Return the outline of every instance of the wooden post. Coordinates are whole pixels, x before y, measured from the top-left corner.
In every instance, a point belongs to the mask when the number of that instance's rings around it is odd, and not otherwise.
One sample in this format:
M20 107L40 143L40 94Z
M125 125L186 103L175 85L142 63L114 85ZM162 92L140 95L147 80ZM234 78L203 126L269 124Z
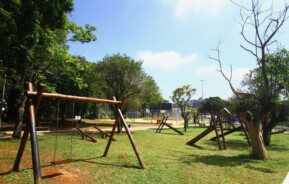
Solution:
M145 169L145 165L137 148L133 138L124 119L123 115L120 109L119 108L117 109L122 123L128 136L132 146L136 155L140 165L142 169Z
M25 149L27 140L28 138L30 127L28 122L26 122L26 126L22 137L21 140L17 155L15 160L14 165L12 170L16 172L19 171L19 168L22 157ZM45 86L41 85L39 87L39 93L37 93L36 102L36 108L37 106L36 112L37 112L41 99L41 95L43 92L45 88ZM27 89L33 91L33 87L32 83L27 83Z
M34 183L38 183L37 184L41 183L41 169L38 150L38 143L36 131L36 123L35 118L36 110L38 110L42 95L43 92L46 86L40 85L37 93L35 99L35 106L32 99L32 97L28 97L27 102L29 119L29 123L26 124L26 127L23 135L21 141L17 155L15 161L13 169L13 171L18 171L21 160L26 146L26 142L29 134L30 133L32 157L33 165ZM28 91L33 91L33 87L32 83L28 83L27 85Z
M125 129L126 133L128 136L132 146L136 155L140 165L142 169L145 169L145 165L137 148L133 138L124 119L123 115L121 111L121 109L124 103L125 99L125 97L123 97L121 102L123 102L118 106L116 106L117 113L116 114L116 120L112 130L112 132L109 139L108 143L103 156L107 156L108 151L110 147L114 134L118 123L122 123ZM114 99L115 101L115 98Z
M107 155L112 142L114 134L115 134L116 127L118 126L119 122L119 118L118 113L116 113L115 122L113 126L111 134L110 134L108 142L106 148L104 152L103 157L106 157ZM118 109L118 105L115 105L116 109ZM115 102L116 100L115 96L114 98L113 96L114 100ZM122 107L122 102L121 105Z

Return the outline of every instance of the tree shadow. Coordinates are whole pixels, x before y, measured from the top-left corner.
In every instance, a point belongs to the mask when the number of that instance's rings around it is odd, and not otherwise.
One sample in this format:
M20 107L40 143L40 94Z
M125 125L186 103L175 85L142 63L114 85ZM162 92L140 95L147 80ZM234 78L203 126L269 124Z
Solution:
M274 144L271 144L270 146L266 148L267 150L272 151L289 151L289 149L287 147Z
M273 173L275 172L269 169L257 167L255 167L251 165L247 165L244 167L249 169L258 171L266 173Z
M209 155L203 156L192 154L186 154L179 158L180 161L189 165L196 162L203 163L203 164L216 166L223 167L235 167L243 164L251 162L251 158L247 155L231 156L213 155Z
M250 148L248 145L248 144L247 140L226 140L226 145L228 149L241 151L246 150ZM216 141L209 141L209 140L204 143L211 146L218 146L218 142Z

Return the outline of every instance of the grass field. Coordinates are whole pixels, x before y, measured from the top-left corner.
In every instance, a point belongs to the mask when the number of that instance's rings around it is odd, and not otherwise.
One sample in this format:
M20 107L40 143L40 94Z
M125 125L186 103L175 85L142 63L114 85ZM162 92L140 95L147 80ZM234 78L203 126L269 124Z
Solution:
M177 135L173 132L169 130L165 130L161 133L157 134L153 130L132 132L147 168L146 170L138 169L138 163L126 135L122 134L116 136L117 141L113 142L108 157L104 158L102 156L107 140L99 139L100 141L96 143L92 143L81 139L80 135L71 136L67 135L58 135L58 141L57 159L68 158L70 153L75 162L54 166L50 166L50 161L53 159L55 136L51 135L40 136L39 141L43 178L43 183L157 183L255 183L281 183L289 170L289 135L281 134L272 136L272 146L268 149L270 161L264 162L251 159L249 155L250 149L242 133L235 133L227 137L227 144L228 150L224 151L219 151L216 142L212 142L208 140L213 134L200 141L197 145L201 147L192 147L184 144L204 129L199 128L191 130L183 136ZM5 139L0 139L0 183L33 183L33 177L31 167L30 145L29 143L21 165L21 171L18 173L6 173L11 169L18 148L19 140ZM72 142L74 147L69 147Z

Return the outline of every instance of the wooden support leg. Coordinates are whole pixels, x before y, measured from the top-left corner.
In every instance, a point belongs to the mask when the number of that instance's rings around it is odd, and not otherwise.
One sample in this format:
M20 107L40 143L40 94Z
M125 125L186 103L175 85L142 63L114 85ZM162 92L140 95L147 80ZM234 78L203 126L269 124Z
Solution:
M30 126L30 136L31 144L32 156L33 166L34 182L37 184L41 183L41 178L42 180L41 173L41 169L38 148L38 141L36 132L36 128L35 124L36 124L35 120L34 105L31 98L30 100L29 98L28 105L29 116Z
M106 157L108 153L111 143L112 142L114 138L113 137L115 133L116 128L119 122L118 121L118 117L116 117L115 123L114 123L111 134L110 134L109 138L105 151L103 155L103 157Z
M164 116L162 119L163 120L161 120L159 125L156 131L157 134L159 132L163 122L165 118Z
M36 124L35 115L38 109L41 99L43 93L46 86L40 85L38 91L36 95L34 105L31 98L28 98L27 102L28 108L29 121L30 122L26 123L26 127L23 135L21 141L17 155L15 161L13 169L13 171L18 171L23 154L26 146L26 142L28 138L29 133L31 134L30 138L31 140L31 144L32 156L33 164L34 182L38 184L41 183L41 169L38 150L38 143L36 131ZM28 86L28 91L33 91L33 88L32 83L28 83L27 88Z
M18 151L14 164L13 169L13 171L18 172L19 170L20 163L25 149L27 140L28 139L29 131L29 127L28 123L26 123L26 127L23 135L21 139L20 145Z
M123 125L128 136L132 146L136 155L140 165L142 169L145 169L145 165L137 148L133 138L124 119L124 118L120 109L119 108L117 109L121 120L121 122Z

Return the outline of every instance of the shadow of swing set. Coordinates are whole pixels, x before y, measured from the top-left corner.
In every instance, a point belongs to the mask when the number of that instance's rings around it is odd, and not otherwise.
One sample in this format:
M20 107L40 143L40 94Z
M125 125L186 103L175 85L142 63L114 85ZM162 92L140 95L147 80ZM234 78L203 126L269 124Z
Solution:
M40 162L38 144L38 140L36 130L36 122L35 118L42 98L48 98L61 99L75 101L82 101L100 103L105 103L110 104L115 106L116 112L115 122L112 129L108 142L103 155L104 157L107 156L110 146L114 138L113 138L116 128L118 124L122 124L124 128L132 146L138 160L139 164L142 169L145 169L145 165L139 152L132 136L128 128L128 126L124 119L121 109L124 103L125 99L123 96L122 101L117 101L114 97L114 100L84 97L68 95L60 94L44 93L45 87L44 85L38 85L38 92L34 92L32 83L27 83L27 88L28 90L26 94L27 98L28 115L29 119L23 134L13 168L13 171L19 171L20 164L26 145L27 140L30 133L31 148L33 167L34 183L38 184L42 183L41 166ZM83 137L88 138L86 134L80 129L78 131L82 132Z

